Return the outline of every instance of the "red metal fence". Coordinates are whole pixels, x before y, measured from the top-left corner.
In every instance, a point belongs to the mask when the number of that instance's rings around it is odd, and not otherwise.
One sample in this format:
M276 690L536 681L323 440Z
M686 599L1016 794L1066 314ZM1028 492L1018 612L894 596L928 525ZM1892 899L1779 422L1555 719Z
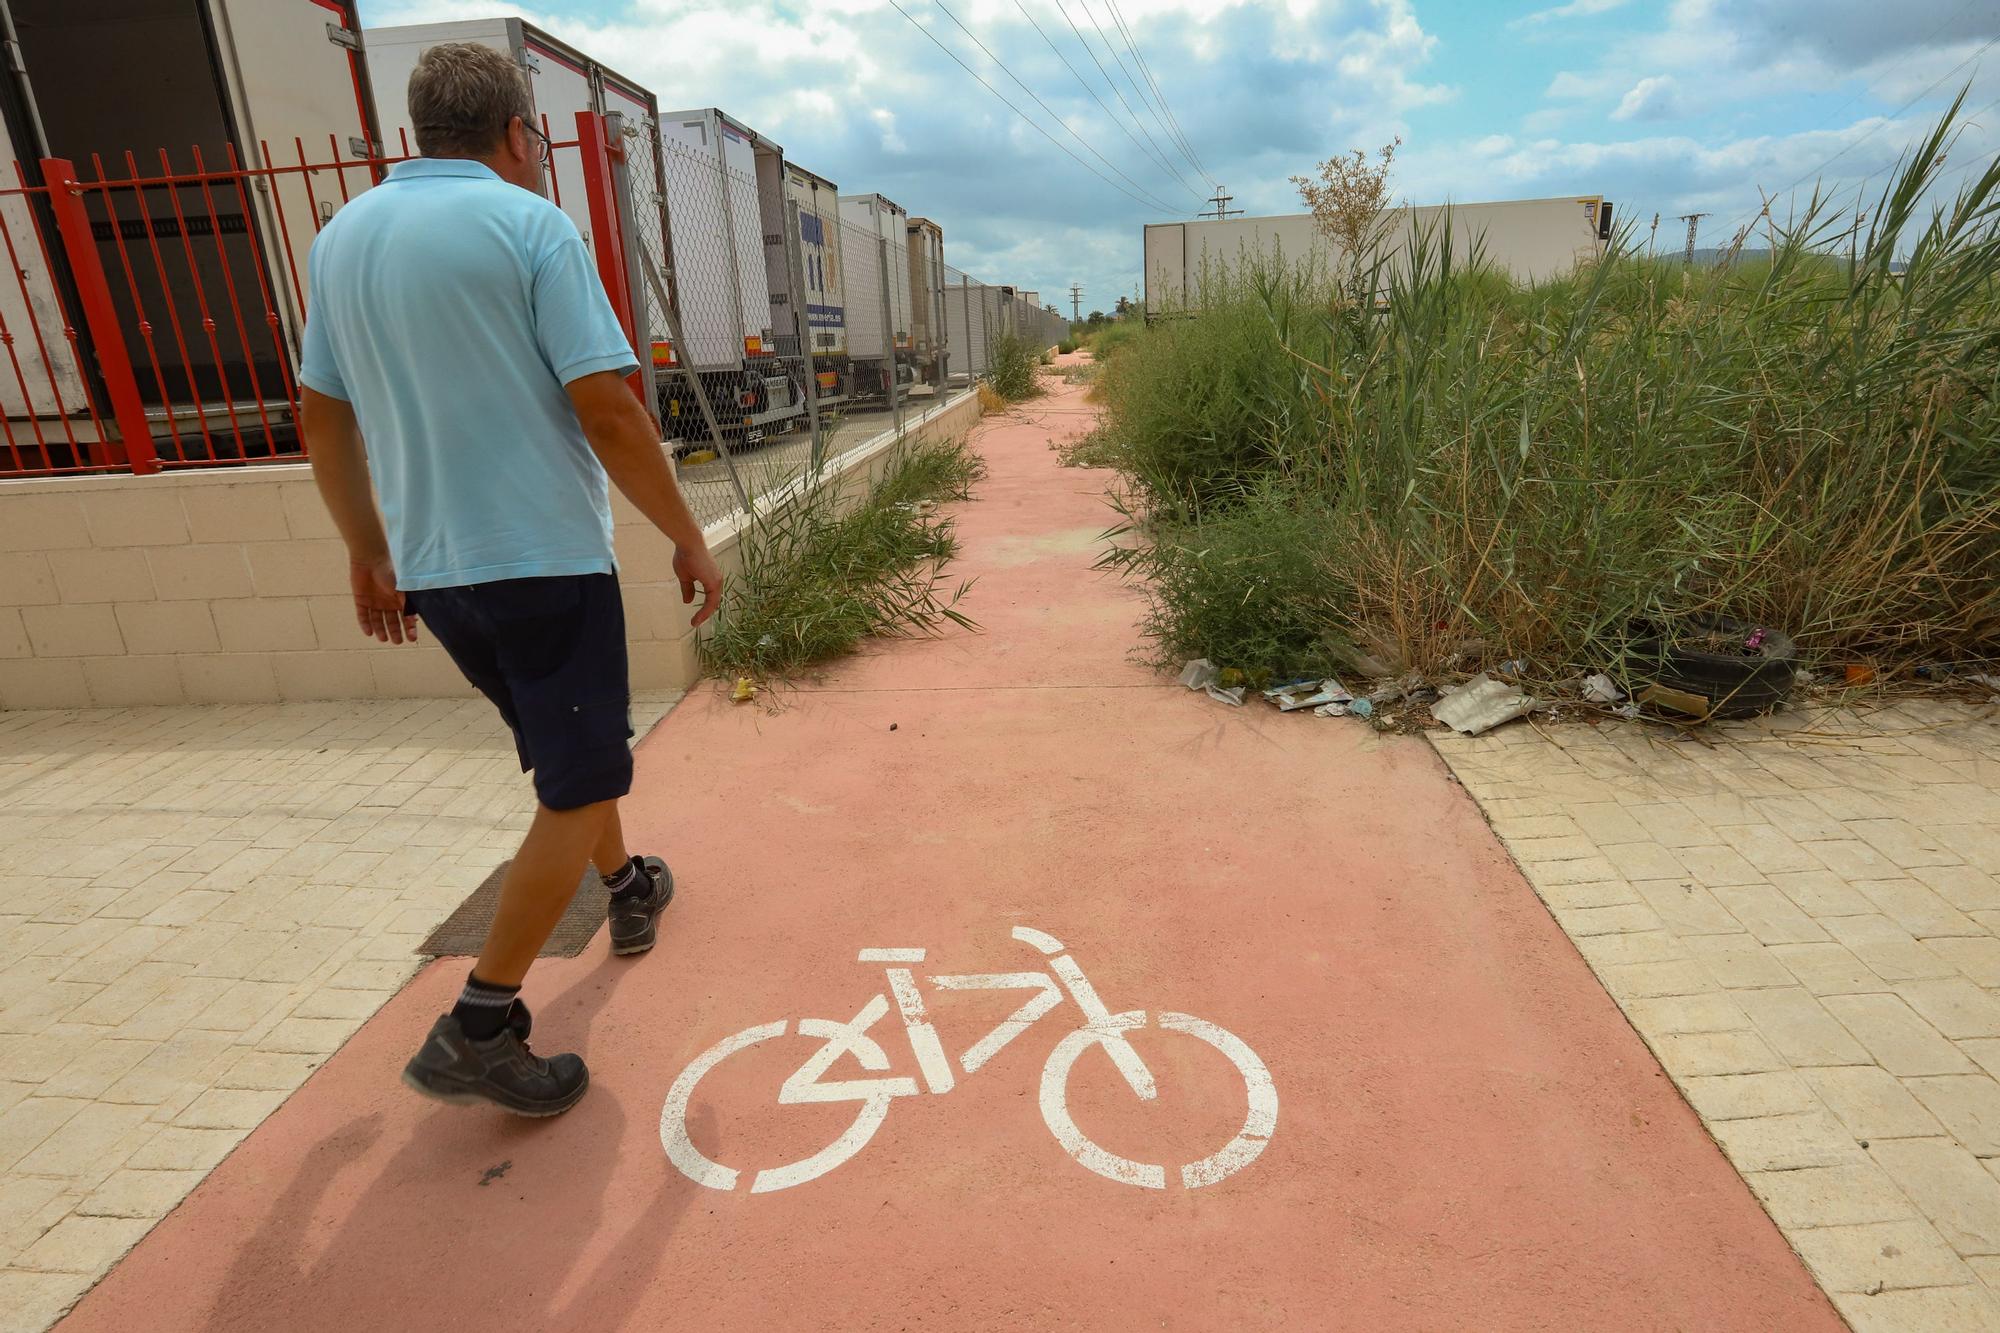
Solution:
M0 189L0 235L14 276L0 287L0 476L29 476L234 465L302 459L296 363L307 304L306 255L312 240L337 209L412 152L364 159L343 156L338 138L329 135L325 159L299 139L280 162L266 142L248 165L228 146L219 164L195 148L184 166L163 149L148 159L127 151L120 162L45 159L33 167L16 163L13 185ZM551 144L550 194L562 204L554 154L579 155L602 277L630 330L632 306L608 164L619 152L596 115L578 115L577 137Z

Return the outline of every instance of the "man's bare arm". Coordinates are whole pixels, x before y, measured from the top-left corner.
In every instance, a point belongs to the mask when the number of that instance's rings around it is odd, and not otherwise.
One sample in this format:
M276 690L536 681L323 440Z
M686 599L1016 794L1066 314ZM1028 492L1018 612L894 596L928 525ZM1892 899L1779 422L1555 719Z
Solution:
M367 470L365 449L352 408L346 401L302 387L302 422L315 482L348 551L350 583L361 633L385 642L401 643L417 639L417 620L405 610Z
M589 443L615 485L675 546L674 568L686 603L693 602L696 584L702 589L703 603L690 622L698 626L715 613L721 595L722 575L707 547L701 528L689 509L648 415L618 373L607 371L579 378L566 386Z

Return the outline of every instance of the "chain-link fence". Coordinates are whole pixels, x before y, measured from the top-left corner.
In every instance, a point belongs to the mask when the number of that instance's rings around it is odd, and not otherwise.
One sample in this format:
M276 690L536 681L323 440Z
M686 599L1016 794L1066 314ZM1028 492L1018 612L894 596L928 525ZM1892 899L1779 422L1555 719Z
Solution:
M1009 335L1026 341L1036 351L1056 346L1069 336L1069 324L1056 312L1033 303L1012 286L987 284L950 265L942 265L944 277L939 299L947 342L947 383L964 381L990 372L998 342Z
M813 472L845 450L906 424L990 368L991 346L1005 332L1052 347L1068 327L1005 287L978 283L945 262L943 230L879 195L842 195L832 183L785 162L780 148L720 112L704 108L618 126L625 153L612 179L623 232L636 342L651 354L643 375L692 509L705 526L722 521Z

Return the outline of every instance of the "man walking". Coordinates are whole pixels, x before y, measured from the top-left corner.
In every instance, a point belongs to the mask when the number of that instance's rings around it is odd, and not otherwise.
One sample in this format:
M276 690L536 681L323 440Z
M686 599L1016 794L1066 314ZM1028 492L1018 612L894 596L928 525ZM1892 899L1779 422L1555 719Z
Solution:
M424 54L409 83L409 109L422 159L394 165L385 181L343 208L319 235L310 254L310 308L301 367L305 432L316 482L346 545L360 631L387 643L415 642L420 620L512 728L524 770L531 769L539 808L507 875L486 944L453 1011L439 1018L402 1077L415 1090L450 1103L488 1102L520 1115L550 1116L583 1096L589 1075L574 1053L543 1060L528 1051L529 1012L517 997L527 972L590 863L605 882L613 953L647 951L674 886L661 859L629 855L617 810L633 779L625 627L613 551L606 475L673 543L684 603L703 593L696 626L715 611L722 578L660 447L655 427L623 381L638 366L573 223L538 193L549 143L534 127L527 81L499 51L470 43L437 45Z

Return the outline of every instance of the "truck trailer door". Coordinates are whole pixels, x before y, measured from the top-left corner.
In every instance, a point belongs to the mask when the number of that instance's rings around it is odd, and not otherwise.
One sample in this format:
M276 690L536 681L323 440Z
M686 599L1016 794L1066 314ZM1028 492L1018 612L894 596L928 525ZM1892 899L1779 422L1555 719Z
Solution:
M115 17L68 0L2 0L13 22L22 52L15 78L38 151L74 162L85 179L94 179L94 158L112 181L128 177L127 152L140 178L193 175L197 147L208 173L227 172L232 144L243 162L261 161L256 142L269 139L274 159L297 162L293 135L305 139L307 159L315 164L373 150L364 77L353 47L328 31L354 32L346 5L335 0L122 0ZM99 253L142 397L219 417L230 403L283 405L300 325L300 294L295 284L320 215L295 181L287 182L284 229L278 226L270 192L223 177L87 193ZM348 195L372 183L364 165L343 174ZM340 183L326 178L319 191L323 204L343 198ZM153 350L139 332L143 322L154 327Z

